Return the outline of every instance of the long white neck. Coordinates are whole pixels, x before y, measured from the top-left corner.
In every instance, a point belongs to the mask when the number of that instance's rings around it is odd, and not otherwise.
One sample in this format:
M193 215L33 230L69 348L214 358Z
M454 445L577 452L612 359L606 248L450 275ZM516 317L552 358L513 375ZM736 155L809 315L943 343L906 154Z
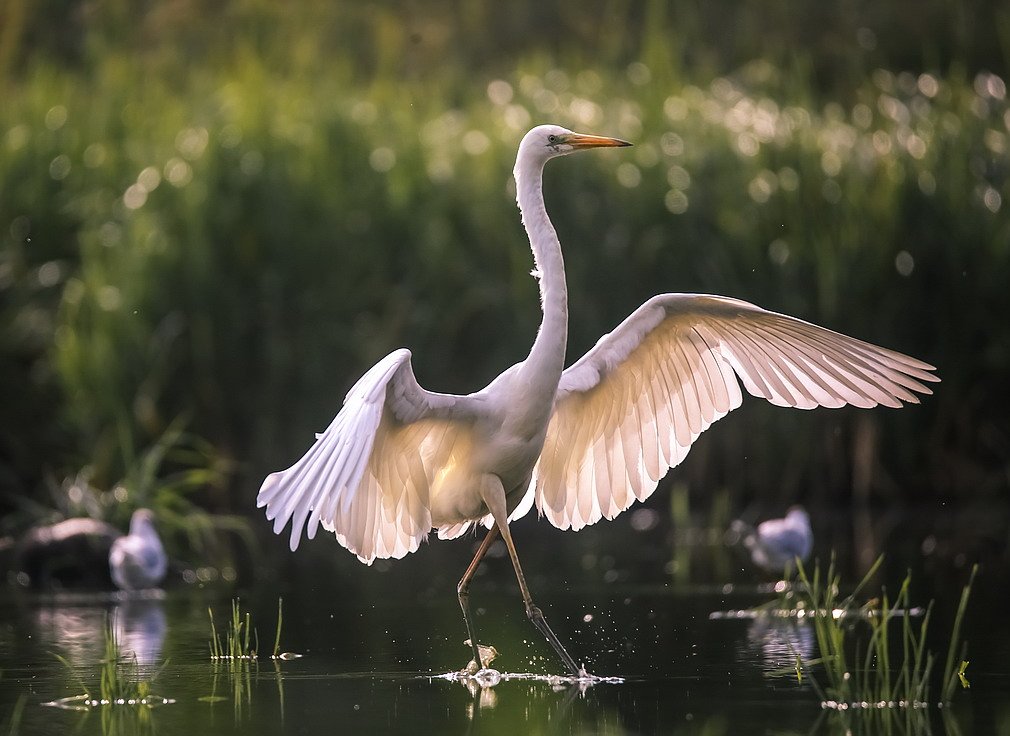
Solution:
M552 399L563 369L567 344L568 310L567 288L560 242L546 211L542 189L543 164L525 161L520 157L514 171L517 189L517 200L533 253L539 285L543 318L533 347L521 370L533 386L550 392Z

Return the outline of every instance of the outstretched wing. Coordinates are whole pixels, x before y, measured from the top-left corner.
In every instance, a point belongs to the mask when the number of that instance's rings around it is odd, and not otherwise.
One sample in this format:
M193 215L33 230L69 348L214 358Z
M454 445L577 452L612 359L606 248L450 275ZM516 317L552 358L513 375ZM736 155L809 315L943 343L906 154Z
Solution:
M288 469L267 476L257 496L257 507L266 506L266 517L274 521L274 532L279 534L292 519L290 549L296 550L304 527L310 539L314 537L319 524L336 535L339 541L368 565L376 558L399 558L416 549L432 528L428 492L434 477L452 455L453 447L464 440L472 427L461 409L463 397L428 392L418 385L410 365L410 350L399 349L372 367L348 392L341 410L304 456Z
M535 500L539 510L558 528L576 530L604 518L611 519L637 501L649 497L665 473L683 460L696 438L711 424L741 404L742 398L737 376L749 393L777 405L799 408L884 405L897 408L904 402L919 403L913 392L932 393L924 383L939 380L926 363L739 300L707 295L667 294L650 299L562 374L542 454L535 470Z

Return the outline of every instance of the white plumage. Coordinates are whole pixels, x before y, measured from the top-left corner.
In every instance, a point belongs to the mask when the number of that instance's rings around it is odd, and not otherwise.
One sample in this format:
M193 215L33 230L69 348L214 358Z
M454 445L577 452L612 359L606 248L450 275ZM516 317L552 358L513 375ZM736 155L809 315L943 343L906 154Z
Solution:
M736 532L745 548L749 551L753 563L766 572L779 574L789 569L795 570L796 561L805 562L813 549L813 534L808 513L801 507L795 506L790 508L784 518L766 520L754 528L741 521L735 521L731 529Z
M114 583L120 588L128 591L154 588L162 582L167 571L168 561L163 547L153 523L153 513L146 509L138 509L133 513L128 534L118 538L112 544L109 555L110 572Z
M441 538L454 538L478 522L490 527L489 539L500 532L508 546L530 616L573 671L578 671L529 598L506 523L534 506L556 527L576 530L605 518L611 519L637 501L647 499L667 471L682 461L701 432L742 403L740 384L751 394L790 408L899 406L931 392L925 383L938 380L927 363L734 299L710 295L666 294L650 299L569 368L564 369L567 339L567 293L561 247L546 212L542 192L542 169L548 159L579 149L630 145L615 139L581 135L556 126L538 126L521 141L514 172L519 206L532 248L544 317L530 354L477 393L461 396L431 393L417 385L406 349L396 350L370 369L347 394L343 408L306 454L289 469L267 476L256 499L279 534L291 520L290 549L296 549L304 529L311 539L320 523L364 562L412 553L433 528ZM467 614L465 589L487 546L485 542L460 584L460 597L472 642L478 642Z

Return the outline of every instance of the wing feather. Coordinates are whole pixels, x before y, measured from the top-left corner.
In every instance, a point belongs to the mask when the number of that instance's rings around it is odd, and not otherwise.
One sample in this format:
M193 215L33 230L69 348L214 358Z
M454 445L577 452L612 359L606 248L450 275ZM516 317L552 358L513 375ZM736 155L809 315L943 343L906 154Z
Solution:
M809 371L805 374L815 383L821 384L834 403L821 402L822 406L838 407L849 404L865 408L871 406L862 395L850 369L836 351L820 347L813 341L807 345L800 343L789 343L790 337L786 334L781 340L792 346L803 359Z
M766 329L765 335L771 344L775 346L783 353L792 350L791 362L794 368L793 374L798 380L802 380L810 398L819 406L840 407L846 403L845 399L837 395L837 387L844 380L838 372L828 364L818 365L818 356L805 344L791 344L774 329ZM830 378L824 376L825 371L829 373Z
M809 344L818 346L828 354L836 355L836 361L841 356L847 354L853 359L863 365L872 365L893 381L917 392L928 394L932 392L919 381L931 382L936 380L935 376L927 371L933 370L932 366L907 356L832 332L820 329L799 320L797 326L770 319L762 328L771 331L776 331L788 338L791 328L795 329ZM839 338L846 341L843 348L838 342ZM803 347L803 343L799 342L796 347Z
M290 548L297 549L303 530L312 539L320 524L366 564L377 558L399 558L416 549L432 528L428 500L434 478L449 460L454 444L473 427L467 416L466 397L432 393L418 386L410 365L410 351L403 349L392 352L367 372L348 393L341 410L304 456L289 468L267 476L256 499L279 534L291 520ZM470 524L462 523L460 533Z
M781 406L809 409L818 405L804 388L803 381L797 379L790 369L788 363L788 353L780 351L755 330L751 332L743 333L742 338L748 342L760 365L765 366L767 373L771 378L770 382L779 395L771 402Z
M645 391L640 391L635 406L637 417L637 424L643 445L643 458L646 475L649 479L658 478L659 458L658 438L654 421L654 410L649 401L649 394Z
M697 375L701 362L697 355L691 355L688 349L692 346L689 340L683 340L675 343L673 347L679 357L678 363L681 368L681 373L688 379L681 384L681 393L684 399L690 433L695 437L702 432L702 416L701 401L697 395L700 388Z
M901 403L891 394L895 388L885 376L886 368L876 361L863 360L856 348L845 352L839 351L836 346L827 341L821 340L815 335L807 335L811 342L820 347L823 358L843 369L849 382L858 392L862 394L867 406L872 406L879 402L892 407L900 407ZM795 353L796 349L790 346L783 348ZM851 403L858 401L858 397L854 397Z
M692 378L687 384L685 393L689 410L690 429L693 436L698 436L703 430L704 417L706 416L705 403L701 395L705 393L704 379L701 377L704 372L702 357L696 351L693 341L688 339L676 343L676 347L681 355L681 364L685 366L685 370L689 370Z
M736 340L735 347L748 355L752 369L760 375L766 391L759 395L777 406L795 406L795 399L780 379L776 369L777 358L764 351L762 345L754 340L752 334L742 331L734 336Z
M702 417L712 417L718 410L720 404L724 406L729 403L725 389L716 378L718 371L710 352L704 344L697 332L692 330L687 333L688 340L685 346L689 345L693 355L699 357L701 369L696 372L703 384L698 393L701 404Z
M540 512L561 529L576 529L604 518L612 518L638 500L647 499L667 470L682 461L699 434L742 403L741 382L748 393L777 405L799 408L884 405L894 407L919 401L915 395L932 393L925 383L937 381L933 365L739 300L703 295L666 294L650 299L562 374L540 461L534 471L534 500Z

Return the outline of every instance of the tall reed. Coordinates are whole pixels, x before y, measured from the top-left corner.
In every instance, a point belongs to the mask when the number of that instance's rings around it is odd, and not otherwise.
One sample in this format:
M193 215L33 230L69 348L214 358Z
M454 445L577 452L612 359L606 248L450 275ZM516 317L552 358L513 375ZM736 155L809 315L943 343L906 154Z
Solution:
M806 662L798 659L797 668L813 685L824 704L838 710L922 710L930 705L931 685L936 678L933 672L935 656L927 647L927 636L934 606L932 602L923 610L913 610L910 600L911 575L906 576L893 599L883 590L879 598L862 605L856 604L856 595L865 588L884 559L880 557L851 594L842 599L837 598L841 579L832 561L823 577L818 562L810 576L801 564L797 575L809 598L809 615L814 628L818 657ZM967 647L960 634L977 568L976 564L962 592L948 643L947 659L940 681L940 696L936 704L949 705L960 681L964 685L964 654ZM822 673L825 681L821 684L818 672ZM811 669L814 664L821 665L819 670Z

